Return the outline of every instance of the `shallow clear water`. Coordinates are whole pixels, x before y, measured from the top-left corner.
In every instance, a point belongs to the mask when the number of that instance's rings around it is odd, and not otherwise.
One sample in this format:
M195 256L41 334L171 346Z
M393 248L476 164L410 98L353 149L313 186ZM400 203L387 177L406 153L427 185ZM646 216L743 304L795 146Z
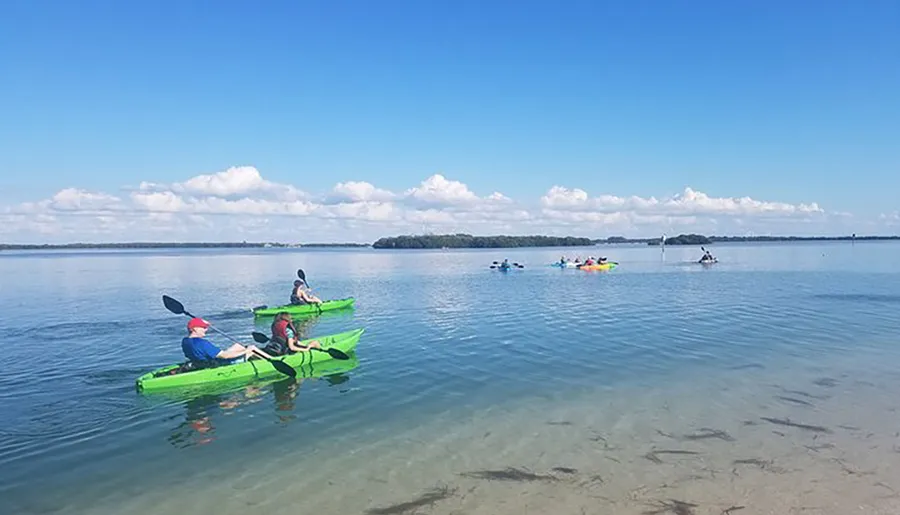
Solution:
M790 463L798 485L820 484L809 496L840 492L839 479L859 479L881 493L862 498L875 514L900 488L893 460L897 420L893 398L900 389L900 375L894 372L900 340L900 245L894 243L721 245L712 249L721 262L708 268L697 264L698 248L614 246L591 249L622 264L610 273L561 270L546 266L563 254L587 254L589 249L532 249L468 251L256 250L0 253L2 366L0 378L0 513L112 513L243 512L250 507L280 512L358 513L411 500L439 484L448 497L407 506L405 512L464 513L547 512L540 499L552 498L555 513L590 513L611 506L637 514L660 499L691 493L691 486L674 486L681 475L697 479L741 452L766 449ZM155 367L181 360L180 342L187 319L166 312L160 296L168 293L224 330L248 342L251 330L269 331L266 322L254 323L249 307L283 302L299 266L320 298L356 297L356 309L317 317L308 326L311 337L365 326L357 352L359 366L328 377L266 383L215 395L184 397L136 393L134 378ZM692 434L705 425L726 430L733 439L701 438L697 442L721 444L697 470L672 468L640 457L668 441L664 435ZM582 469L604 465L601 494L583 476L574 490L556 483L485 481L463 475L477 468L525 467L539 475L568 461ZM766 488L790 483L764 474L741 485L729 471L730 487L743 489L745 502L767 502ZM770 423L761 417L832 428L831 423L858 429L828 432L832 447L818 449L815 431ZM807 448L840 453L809 466L791 453ZM505 256L527 268L502 274L487 267ZM593 456L599 433L622 455ZM787 508L806 508L799 487L785 494ZM700 499L697 513L719 513L729 507ZM841 498L814 509L839 514ZM869 475L861 467L871 459L878 470ZM720 478L704 488L725 491ZM229 342L212 333L213 341L224 347Z

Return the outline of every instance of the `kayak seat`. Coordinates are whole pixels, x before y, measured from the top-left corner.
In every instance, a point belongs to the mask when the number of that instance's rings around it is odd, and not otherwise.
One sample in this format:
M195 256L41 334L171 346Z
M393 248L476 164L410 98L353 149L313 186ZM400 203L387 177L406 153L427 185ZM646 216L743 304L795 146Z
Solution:
M170 370L154 374L154 377L173 375L209 368L214 368L229 363L225 361L215 360L210 361L198 362L187 361Z

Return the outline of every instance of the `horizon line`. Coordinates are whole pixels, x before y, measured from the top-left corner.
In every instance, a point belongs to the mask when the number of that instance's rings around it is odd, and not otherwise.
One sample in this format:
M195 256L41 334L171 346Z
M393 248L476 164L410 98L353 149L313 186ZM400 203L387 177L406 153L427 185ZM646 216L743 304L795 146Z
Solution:
M0 250L60 249L71 248L97 248L120 247L142 248L153 247L161 248L172 247L201 247L205 246L262 248L269 247L291 248L314 247L372 247L374 242L363 243L355 242L310 242L250 241L142 241L96 242L85 241L62 243L0 243ZM766 235L742 236L696 235L726 243L730 240L738 242L743 241L830 241L853 240L900 240L900 235L860 235L856 234L825 236L784 236ZM593 238L572 236L525 235L498 235L472 236L477 238L491 238L495 237L514 238L526 238L538 236L553 238L584 238L596 243L645 243L649 241L658 241L661 237L634 237L612 236L604 238ZM386 239L405 237L421 238L466 235L471 236L465 233L444 233L442 234L413 234L384 237ZM668 238L691 235L694 233L683 233Z

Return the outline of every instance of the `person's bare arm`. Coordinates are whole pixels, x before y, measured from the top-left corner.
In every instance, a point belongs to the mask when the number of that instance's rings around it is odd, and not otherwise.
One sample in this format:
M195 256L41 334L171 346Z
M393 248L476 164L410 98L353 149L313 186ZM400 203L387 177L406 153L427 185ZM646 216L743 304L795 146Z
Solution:
M301 344L299 340L292 339L288 341L289 348L294 352L301 352L309 350L311 348L322 348L318 341L314 340L309 343L309 345L305 345Z
M239 344L235 344L228 348L229 349L221 350L216 356L217 358L224 359L234 359L246 355L247 349L245 346Z
M248 359L252 356L260 356L264 357L268 359L277 359L255 346L251 345L251 346L247 347L245 354Z

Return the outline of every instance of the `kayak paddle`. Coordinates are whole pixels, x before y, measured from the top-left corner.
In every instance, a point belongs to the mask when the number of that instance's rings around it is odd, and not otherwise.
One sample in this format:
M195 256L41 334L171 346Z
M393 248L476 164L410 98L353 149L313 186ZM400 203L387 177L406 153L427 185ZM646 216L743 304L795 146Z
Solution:
M332 358L340 360L346 360L350 359L348 355L338 349L331 348L325 349L310 347L310 349L328 353ZM259 332L252 332L252 336L255 341L259 343L268 343L270 340L270 338L264 334Z
M163 301L166 308L171 312L175 314L183 314L191 318L195 318L195 316L183 308L183 304L177 300L166 295L163 295ZM296 378L296 371L283 361L271 359L256 351L256 355L270 362L276 370L292 378ZM241 344L239 341L214 326L210 322L209 327L230 340L235 343Z
M306 279L306 275L303 269L298 269L297 274L298 278L303 281L303 282L309 290L312 290ZM316 304L317 313L321 315L322 311L321 307L317 302Z
M494 268L503 268L500 264L499 262L495 261L491 262L493 263L489 268L493 269ZM512 262L514 263L510 263L510 268L514 267L523 268L524 268L524 265L522 265L516 262Z
M303 269L299 269L298 268L297 273L298 278L302 280L307 287L311 288L308 283L306 277L305 273Z

